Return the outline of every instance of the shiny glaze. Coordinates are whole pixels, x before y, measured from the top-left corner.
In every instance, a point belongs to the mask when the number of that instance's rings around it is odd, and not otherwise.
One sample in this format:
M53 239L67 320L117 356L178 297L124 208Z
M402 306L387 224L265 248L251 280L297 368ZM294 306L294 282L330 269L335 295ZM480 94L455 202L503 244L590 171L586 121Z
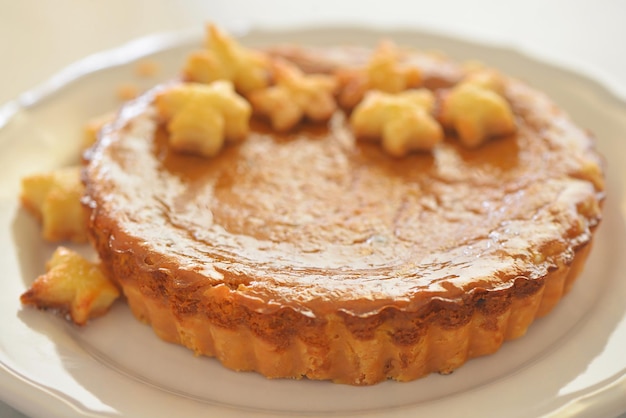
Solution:
M268 312L288 306L308 315L339 310L365 316L390 306L415 311L433 297L456 300L472 289L506 289L519 278L540 279L550 270L570 262L576 248L585 244L600 217L598 201L602 199L602 186L581 168L600 164L591 140L545 97L512 80L506 89L520 123L517 135L494 140L475 150L464 149L452 135L431 153L418 153L398 160L383 153L376 144L356 142L346 124L346 116L339 111L326 127L305 125L289 134L279 136L270 132L264 121L254 120L250 136L240 144L228 146L212 160L173 153L166 145L165 133L153 114L151 93L126 106L90 154L85 176L92 217L104 217L111 228L110 249L116 252L132 251L143 269L164 272L175 279L177 286L215 289L226 286L238 301L257 311Z

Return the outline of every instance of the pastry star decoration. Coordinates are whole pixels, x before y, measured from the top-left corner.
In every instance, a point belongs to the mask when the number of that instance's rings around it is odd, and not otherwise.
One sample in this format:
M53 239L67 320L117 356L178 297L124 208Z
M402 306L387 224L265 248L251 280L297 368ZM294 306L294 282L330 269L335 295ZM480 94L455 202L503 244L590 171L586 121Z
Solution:
M469 74L446 95L442 101L440 119L443 125L448 128L453 128L457 133L460 141L467 147L477 147L490 138L498 136L508 135L516 132L516 122L510 106L504 95L504 89L501 76L494 71L480 70Z
M220 80L207 85L198 83L184 83L172 87L158 94L155 100L156 107L160 117L167 122L167 128L170 134L169 139L169 145L176 151L196 154L205 157L215 156L221 149L226 141L234 142L242 140L248 135L251 110L249 103L235 92L231 81Z
M238 91L245 95L256 89L265 88L268 84L268 77L269 61L265 55L259 52L247 49L225 34L213 25L209 25L207 32L207 49L190 54L183 70L184 80L203 83L210 83L217 80L231 80Z
M99 265L90 262L75 252L60 246L46 265L47 272L36 279L28 290L21 295L21 303L29 305L33 305L42 309L49 308L56 309L69 314L73 322L79 325L84 325L88 319L99 316L105 313L120 294L118 289L104 274Z
M423 89L408 90L398 94L390 94L377 91L369 91L363 100L354 110L349 121L356 136L361 139L381 139L383 149L389 154L395 157L401 157L412 151L430 150L438 143L443 140L443 129L431 114L434 108L435 98L431 91Z
M389 41L381 43L372 58L366 70L370 88L390 93L398 93L407 89L418 85L421 81L421 73L418 68L404 65L400 63L400 53L396 45Z
M340 104L344 107L351 109L358 104L369 90L376 90L388 93L399 93L405 90L418 87L422 81L421 70L414 66L402 63L402 52L392 41L385 41L380 43L374 52L365 68L357 70L340 71L338 75L342 88L339 98Z
M305 117L316 122L326 121L332 116L337 107L334 95L337 85L335 78L328 75L318 74L305 74L297 67L284 61L276 60L273 65L276 84L266 89L253 92L249 97L252 107L257 113L265 115L270 118L273 128L278 131L286 131L294 127Z

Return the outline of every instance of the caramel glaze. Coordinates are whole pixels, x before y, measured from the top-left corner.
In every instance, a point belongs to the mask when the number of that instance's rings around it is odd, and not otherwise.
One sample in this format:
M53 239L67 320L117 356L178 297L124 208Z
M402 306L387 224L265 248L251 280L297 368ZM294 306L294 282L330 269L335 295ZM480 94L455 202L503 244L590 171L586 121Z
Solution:
M586 251L599 218L603 192L601 163L588 133L576 127L549 99L515 80L507 79L506 94L514 109L519 127L517 135L495 139L476 149L463 149L452 133L431 153L417 153L398 160L385 154L376 144L356 142L346 122L346 115L339 111L326 126L303 125L289 134L275 135L263 120L253 120L251 135L240 144L229 145L213 159L177 154L167 148L164 131L153 114L153 91L125 106L114 123L103 130L96 146L89 153L83 175L87 191L83 202L90 215L90 231L98 253L123 287L130 283L146 296L170 306L176 317L200 316L221 327L233 328L242 324L277 347L286 346L296 334L305 341L329 314L340 316L356 338L372 338L374 329L391 316L403 317L394 341L405 345L419 337L419 324L429 319L449 328L467 322L475 309L500 313L516 299L538 292L549 273L568 269L578 252ZM443 75L433 69L424 81L438 88L454 81L462 70L448 65Z

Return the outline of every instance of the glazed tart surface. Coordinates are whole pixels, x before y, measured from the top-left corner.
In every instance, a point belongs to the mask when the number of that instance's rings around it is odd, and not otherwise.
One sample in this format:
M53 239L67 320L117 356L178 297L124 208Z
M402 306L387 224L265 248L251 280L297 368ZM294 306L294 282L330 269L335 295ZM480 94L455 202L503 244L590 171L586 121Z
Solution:
M159 121L153 103L159 88L126 105L89 153L83 177L87 190L84 202L90 216L90 235L103 261L124 292L136 316L151 324L161 338L188 346L197 353L217 357L225 366L238 370L255 370L269 377L305 377L355 384L371 384L385 379L410 380L432 372L450 372L471 357L495 352L504 340L522 336L532 321L552 309L582 269L600 215L603 187L600 159L588 133L574 125L549 99L516 80L505 78L505 93L516 118L518 131L469 150L451 132L430 152L417 152L398 159L385 153L378 144L357 141L348 122L350 111L338 109L326 124L303 123L286 133L276 133L263 118L253 118L246 140L229 146L210 159L173 152L167 145L168 132ZM273 52L309 71L355 65L364 52L292 48ZM423 84L437 94L457 82L463 69L450 62L417 53L413 57L424 70Z

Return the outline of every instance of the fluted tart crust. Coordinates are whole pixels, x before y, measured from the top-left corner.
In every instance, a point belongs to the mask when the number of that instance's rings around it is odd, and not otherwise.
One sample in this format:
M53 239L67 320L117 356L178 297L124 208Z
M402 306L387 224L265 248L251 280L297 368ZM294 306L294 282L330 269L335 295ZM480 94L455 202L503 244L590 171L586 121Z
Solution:
M168 133L155 113L154 90L125 106L88 154L83 174L90 236L106 268L121 287L133 312L163 339L189 347L195 354L212 356L233 370L253 370L271 378L311 378L358 385L374 384L386 379L409 381L434 372L449 373L471 358L495 352L504 341L522 336L535 319L548 313L568 290L581 271L590 250L593 233L600 220L604 186L600 161L589 133L573 124L565 113L541 93L512 78L504 77L505 94L515 116L518 131L471 149L461 145L453 133L447 131L445 139L430 152L415 152L399 159L385 153L376 143L356 141L348 121L350 110L338 109L327 124L303 123L286 133L276 133L263 118L253 118L247 139L228 146L209 160L172 151L167 145ZM332 72L357 65L369 51L357 49L276 47L272 52L308 71ZM422 85L441 95L462 77L464 68L444 58L412 51L408 56L422 67Z

